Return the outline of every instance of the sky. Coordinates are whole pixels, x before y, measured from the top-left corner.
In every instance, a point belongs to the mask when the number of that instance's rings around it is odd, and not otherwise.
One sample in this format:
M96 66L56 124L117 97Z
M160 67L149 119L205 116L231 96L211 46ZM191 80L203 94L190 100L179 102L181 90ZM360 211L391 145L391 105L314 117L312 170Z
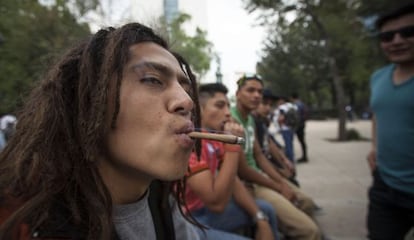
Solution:
M233 96L236 90L236 80L244 73L254 73L256 64L260 59L260 53L263 46L262 43L265 36L265 31L263 27L258 26L255 14L249 15L242 5L242 0L183 0L179 0L179 4L186 4L185 9L194 12L193 18L195 22L200 24L202 29L207 31L208 40L213 43L213 51L217 53L221 59L221 71L223 75L223 82L229 89L229 97ZM138 21L143 21L139 16L144 16L147 18L156 19L156 17L151 18L151 14L161 14L155 10L161 8L162 1L134 0L123 0L113 1L109 12L111 16L104 20L105 24L118 25L117 21L128 13L128 9L133 9ZM215 74L217 67L216 61L212 60L210 70L201 81L202 83L213 82L216 80ZM134 6L130 5L135 2ZM112 0L105 0L110 2Z
M242 73L254 73L256 64L260 59L260 54L262 47L262 42L265 36L265 32L263 27L258 26L254 15L248 15L247 11L243 9L241 0L228 0L224 1L218 0L208 0L207 10L208 22L208 39L213 42L215 52L216 50L221 58L222 65L223 83L230 89L229 96L233 95L236 89L236 81ZM217 65L213 62L210 74L213 73L213 78L209 74L206 81L215 80L214 73Z

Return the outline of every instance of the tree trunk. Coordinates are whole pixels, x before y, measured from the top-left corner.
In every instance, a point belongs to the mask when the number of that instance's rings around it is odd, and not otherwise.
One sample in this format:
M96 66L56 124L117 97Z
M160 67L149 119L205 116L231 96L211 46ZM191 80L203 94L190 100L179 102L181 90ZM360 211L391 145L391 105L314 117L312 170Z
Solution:
M338 72L336 61L334 57L329 56L330 58L329 64L330 66L330 70L333 78L333 82L336 93L336 103L338 114L338 141L342 141L346 140L346 123L345 100L345 96L343 87L342 80Z
M329 70L331 74L333 80L333 84L336 92L336 103L338 114L338 135L337 139L340 141L346 140L346 122L345 101L345 97L344 90L341 77L339 73L335 57L334 56L331 45L330 37L321 21L320 20L309 7L309 4L306 0L305 2L308 7L303 10L308 13L312 18L314 22L319 30L321 34L321 40L325 40L326 52L327 57L329 61Z

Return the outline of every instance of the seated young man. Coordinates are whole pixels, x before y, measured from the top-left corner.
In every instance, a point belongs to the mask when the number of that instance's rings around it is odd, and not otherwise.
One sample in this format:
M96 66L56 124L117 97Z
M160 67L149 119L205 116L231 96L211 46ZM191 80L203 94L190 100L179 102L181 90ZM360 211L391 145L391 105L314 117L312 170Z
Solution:
M264 89L263 94L263 99L255 110L252 114L253 115L256 127L256 134L258 142L262 150L264 155L275 165L278 172L292 183L299 187L299 184L296 178L296 171L295 166L287 157L284 153L282 149L277 145L275 140L268 130L268 127L270 123L269 115L271 112L274 101L277 101L278 97L273 95L270 89Z
M251 113L256 109L262 100L263 82L258 76L248 77L244 76L238 80L238 88L236 92L236 106L231 108L231 113L234 119L244 127L245 131L245 136L244 153L240 162L239 171L239 176L247 182L252 184L255 197L261 198L271 203L277 212L278 223L280 227L281 233L290 239L311 240L316 240L321 239L321 234L318 227L311 217L312 213L316 206L312 200L296 187L278 173L273 164L264 155L255 135L255 125L253 117Z
M241 147L237 145L226 144L210 140L202 140L202 149L200 159L194 152L190 158L186 197L188 209L193 217L200 223L209 227L203 231L200 228L199 233L208 239L246 239L245 237L234 234L234 231L246 226L255 226L255 239L277 239L277 229L275 211L270 204L262 200L254 200L237 175ZM214 83L199 86L199 98L201 113L201 126L207 131L223 131L240 136L244 136L244 129L239 125L231 120L228 100L226 96L228 90L223 84Z

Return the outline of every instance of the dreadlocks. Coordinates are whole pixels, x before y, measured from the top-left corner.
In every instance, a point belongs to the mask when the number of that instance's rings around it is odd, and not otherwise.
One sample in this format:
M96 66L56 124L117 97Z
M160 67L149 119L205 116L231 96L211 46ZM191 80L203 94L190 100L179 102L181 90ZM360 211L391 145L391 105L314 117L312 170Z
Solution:
M24 203L0 227L0 239L8 239L17 224L26 223L33 229L39 228L50 220L52 210L57 200L68 208L73 224L78 227L87 239L109 239L113 230L111 197L98 171L96 162L104 146L104 137L110 128L116 127L116 121L120 106L120 91L123 69L129 58L129 49L132 45L142 42L152 42L169 51L167 43L149 28L137 23L130 23L117 29L109 28L103 29L71 49L53 66L40 83L32 92L18 116L19 121L14 135L0 156L0 202L4 202L8 198L19 199ZM197 101L196 80L188 64L178 54L172 53L176 58L191 81L193 93L191 97L196 104L193 113L195 126L199 126L199 111ZM114 109L109 126L106 120L108 104L113 104ZM109 93L110 86L114 86L114 94Z

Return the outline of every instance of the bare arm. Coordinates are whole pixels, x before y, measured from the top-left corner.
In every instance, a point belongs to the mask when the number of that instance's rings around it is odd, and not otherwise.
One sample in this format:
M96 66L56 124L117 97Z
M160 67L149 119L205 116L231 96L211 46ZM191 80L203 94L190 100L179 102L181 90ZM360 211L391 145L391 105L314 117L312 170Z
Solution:
M234 185L234 199L237 204L243 209L254 219L256 215L256 213L260 210L255 201L253 197L246 188L240 179L236 177ZM256 239L274 239L273 233L270 224L265 220L258 220L256 226L257 226L256 235Z
M207 208L214 212L222 212L229 201L233 193L234 182L237 173L238 165L239 152L231 152L227 151L224 156L224 159L219 172L218 172L217 176L213 176L212 172L208 169L190 176L187 181L187 184L191 189L205 204Z
M273 181L278 183L280 186L280 193L289 200L291 201L295 201L296 199L295 193L293 191L285 182L283 178L276 170L273 166L271 162L265 157L259 144L255 138L254 145L254 154L256 161L259 166Z
M376 120L374 115L372 118L372 133L371 131L372 136L371 145L371 149L369 153L368 154L367 159L371 172L373 172L376 168Z
M283 169L279 170L282 175L288 178L293 176L295 171L293 164L288 160L286 156L280 148L269 138L268 141L269 151L273 158L274 159L279 162Z
M255 138L254 145L254 156L258 165L269 177L275 181L280 183L283 182L282 176L277 172L272 164L266 157L263 153L261 148L256 139Z
M263 175L248 165L244 154L240 154L239 169L239 175L241 178L254 183L260 185L267 187L274 190L275 191L280 192L282 188L281 184L276 182L269 178Z

